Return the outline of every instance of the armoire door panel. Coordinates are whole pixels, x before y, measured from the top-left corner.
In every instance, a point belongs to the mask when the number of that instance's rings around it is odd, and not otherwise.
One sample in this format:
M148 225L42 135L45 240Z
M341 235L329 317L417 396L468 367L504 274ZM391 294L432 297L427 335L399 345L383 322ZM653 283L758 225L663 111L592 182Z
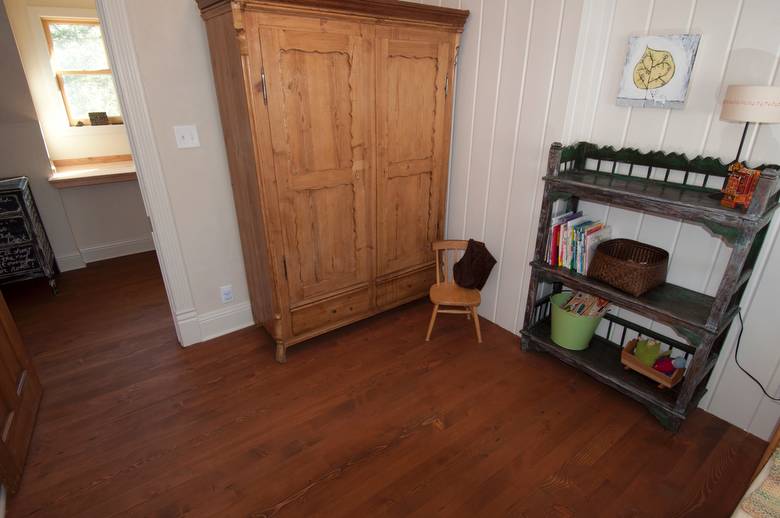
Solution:
M19 332L2 295L0 295L0 406L2 410L2 434L0 434L0 481L13 493L17 490L28 451L42 394L42 387L22 342Z
M265 73L275 173L285 240L285 260L291 304L367 281L369 273L368 238L369 218L365 169L370 156L368 148L367 63L372 57L367 49L371 47L361 38L359 24L355 24L355 34L287 30L278 28L260 28L263 69Z
M384 225L379 234L384 240L380 257L385 267L384 273L427 262L430 256L429 251L434 238L436 214L431 212L433 194L432 183L432 172L428 171L420 174L387 178L385 182L382 212Z
M446 177L447 156L444 150L449 135L443 135L446 100L446 80L450 59L450 49L441 32L414 30L405 31L389 30L384 34L378 30L377 55L377 102L378 154L377 204L378 276L433 262L431 244L437 237L442 199L442 183Z
M356 272L358 263L357 252L355 248L356 224L354 217L355 203L352 185L342 185L334 187L319 189L308 189L295 192L293 207L294 211L296 238L294 245L299 250L300 268L300 276L304 286L309 286L346 276L350 277ZM349 244L347 250L340 250L345 244Z

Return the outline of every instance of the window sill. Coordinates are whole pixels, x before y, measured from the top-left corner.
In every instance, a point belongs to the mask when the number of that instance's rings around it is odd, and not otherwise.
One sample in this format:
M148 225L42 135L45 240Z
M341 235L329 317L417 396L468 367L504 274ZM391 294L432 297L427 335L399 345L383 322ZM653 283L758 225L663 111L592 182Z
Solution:
M137 178L135 165L130 155L119 155L115 156L68 160L53 160L54 173L49 177L49 183L56 188L69 188L120 182L135 181Z

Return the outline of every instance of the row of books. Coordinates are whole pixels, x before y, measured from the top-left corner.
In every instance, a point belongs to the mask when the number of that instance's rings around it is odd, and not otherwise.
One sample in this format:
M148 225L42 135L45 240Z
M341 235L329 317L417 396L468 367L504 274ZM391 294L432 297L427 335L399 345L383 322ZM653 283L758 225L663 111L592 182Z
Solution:
M586 274L591 260L599 243L611 238L611 229L599 221L595 221L579 212L569 212L552 218L546 257L548 264L555 266L568 268L582 274Z

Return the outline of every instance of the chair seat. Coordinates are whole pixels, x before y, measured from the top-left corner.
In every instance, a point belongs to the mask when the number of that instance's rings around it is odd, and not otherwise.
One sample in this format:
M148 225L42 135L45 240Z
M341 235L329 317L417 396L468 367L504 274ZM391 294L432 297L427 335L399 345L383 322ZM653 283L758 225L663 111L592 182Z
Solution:
M431 286L429 294L430 299L434 304L454 306L476 306L480 304L481 299L479 290L463 288L454 283L442 283Z

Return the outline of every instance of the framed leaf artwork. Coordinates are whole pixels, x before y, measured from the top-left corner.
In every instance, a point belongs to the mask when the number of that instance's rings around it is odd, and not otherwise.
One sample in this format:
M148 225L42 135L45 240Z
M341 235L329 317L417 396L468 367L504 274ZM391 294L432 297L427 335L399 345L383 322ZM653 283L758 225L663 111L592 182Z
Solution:
M634 36L629 38L629 46L616 104L623 106L671 108L680 109L684 106L691 75L700 39L699 34L683 34L679 35L649 36Z

